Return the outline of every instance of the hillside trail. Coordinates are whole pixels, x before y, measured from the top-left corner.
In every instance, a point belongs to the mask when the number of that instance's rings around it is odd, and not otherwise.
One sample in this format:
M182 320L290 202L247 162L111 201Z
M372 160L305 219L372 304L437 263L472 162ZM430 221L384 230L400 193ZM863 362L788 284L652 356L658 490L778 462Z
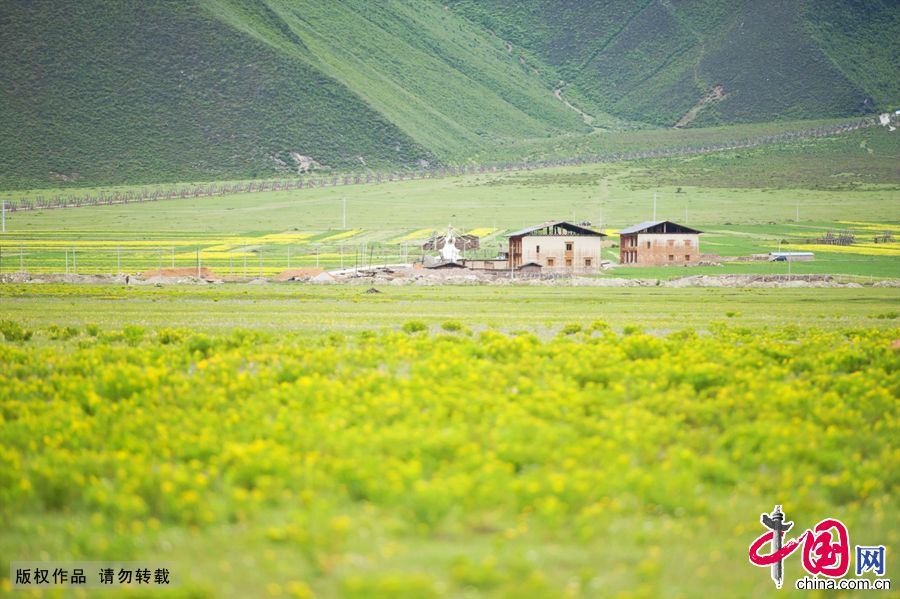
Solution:
M702 97L698 101L687 113L686 112L672 128L681 128L692 122L697 116L701 112L705 109L714 104L720 102L728 97L725 91L724 86L720 85L716 85Z
M554 90L554 96L567 107L580 115L585 123L585 124L592 125L594 118L593 116L583 111L569 102L562 94L563 89L566 85L565 82L560 82L560 86Z

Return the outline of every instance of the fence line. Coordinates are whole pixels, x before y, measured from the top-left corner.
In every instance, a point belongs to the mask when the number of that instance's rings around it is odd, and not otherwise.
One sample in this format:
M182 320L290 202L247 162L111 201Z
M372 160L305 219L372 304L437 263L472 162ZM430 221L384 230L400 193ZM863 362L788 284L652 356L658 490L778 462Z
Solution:
M66 242L50 245L35 244L31 241L0 243L0 274L24 273L39 274L121 274L173 269L179 269L178 276L200 275L211 269L217 274L248 277L269 276L291 269L320 268L324 270L337 269L367 269L379 266L407 265L421 260L425 254L420 243L408 242L392 244L373 242L344 243L257 245L238 246L229 250L208 249L195 244L185 245L172 244L165 241L137 247L126 242L105 241L103 247L79 245L79 242ZM491 258L495 253L488 249L466 252L468 258Z
M679 146L654 150L619 152L532 162L526 161L411 169L381 173L367 172L289 179L258 180L246 182L173 185L161 185L153 188L93 194L27 198L5 201L7 212L32 210L55 209L206 197L237 193L251 193L306 189L352 185L379 184L389 182L440 178L478 173L511 172L552 167L615 162L653 158L660 158L752 148L784 141L847 133L880 124L876 118L864 118L848 123L769 135L721 143Z

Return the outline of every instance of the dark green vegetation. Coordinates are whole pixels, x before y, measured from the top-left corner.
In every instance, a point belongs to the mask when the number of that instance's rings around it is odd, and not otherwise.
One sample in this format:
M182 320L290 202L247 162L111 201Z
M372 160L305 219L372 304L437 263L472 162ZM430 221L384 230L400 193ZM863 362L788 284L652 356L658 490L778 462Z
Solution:
M564 0L449 0L454 10L485 26L513 44L515 51L550 63L564 82L564 93L587 112L598 111L657 125L674 125L713 88L721 85L724 96L697 113L694 125L852 114L898 103L900 83L894 74L900 39L900 14L891 0L860 3L849 0L810 2L707 0L692 2L609 0L601 2L571 2Z
M335 169L385 168L414 165L572 155L623 146L644 148L680 142L656 130L632 138L604 138L604 131L674 124L716 83L724 86L725 99L697 112L695 125L852 116L891 106L899 96L892 60L897 56L898 16L886 3L747 3L736 10L711 0L684 6L667 2L636 3L616 1L576 4L539 0L522 3L409 1L318 3L294 0L206 0L113 4L93 0L65 4L41 0L5 3L0 12L0 189L263 177L297 171L292 151ZM591 116L586 118L553 96L562 78L564 96Z

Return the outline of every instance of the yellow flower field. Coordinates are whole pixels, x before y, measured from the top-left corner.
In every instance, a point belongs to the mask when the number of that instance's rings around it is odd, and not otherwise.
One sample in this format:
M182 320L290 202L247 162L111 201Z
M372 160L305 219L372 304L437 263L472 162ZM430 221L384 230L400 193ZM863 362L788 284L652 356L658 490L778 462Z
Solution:
M470 230L467 234L472 235L479 237L486 237L492 234L498 230L498 229L490 227L482 227Z
M422 228L410 232L402 236L393 239L387 242L389 244L394 244L406 241L423 240L428 238L435 233L435 229L431 228Z
M717 327L702 336L687 330L661 338L630 329L618 335L602 322L568 326L554 339L489 331L477 335L452 320L431 334L421 322L407 322L402 330L310 340L288 334L238 330L215 335L184 329L49 328L35 331L5 320L0 329L0 492L0 542L7 556L27 555L52 537L65 540L52 554L55 559L130 559L150 556L177 560L192 596L241 596L242 581L251 580L321 597L596 597L596 584L611 594L697 596L714 587L742 597L769 583L767 573L747 565L746 547L760 532L758 518L778 498L803 526L826 515L843 518L861 543L900 543L896 519L900 486L900 353L890 347L900 330L781 331ZM235 544L243 556L252 546L267 568L218 569ZM65 514L66 529L55 528L59 514Z
M780 246L782 251L802 251L825 252L845 254L856 254L878 256L896 256L900 257L900 242L891 242L889 243L856 243L846 246L823 244L783 244Z
M878 223L855 221L839 221L840 223L845 225L854 230L862 230L877 233L891 232L892 234L896 235L900 234L900 223Z
M364 231L361 229L352 229L334 234L324 237L318 241L325 242L329 242L340 241L348 239L360 234Z

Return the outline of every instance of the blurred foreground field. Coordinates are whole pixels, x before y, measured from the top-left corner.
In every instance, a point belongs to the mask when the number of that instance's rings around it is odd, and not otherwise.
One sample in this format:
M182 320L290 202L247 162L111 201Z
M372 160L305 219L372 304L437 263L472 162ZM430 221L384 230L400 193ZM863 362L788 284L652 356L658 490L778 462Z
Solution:
M0 574L3 593L11 593L7 565L13 560L152 560L173 562L184 584L171 594L104 592L104 596L395 598L462 597L635 597L768 596L774 591L768 571L748 564L747 547L763 531L758 516L779 502L801 529L830 516L848 524L852 543L900 547L897 492L900 487L900 353L891 345L899 336L896 289L739 290L674 289L484 288L392 289L365 295L359 287L315 288L284 285L132 289L100 286L6 285L0 287L4 340L0 344ZM802 573L798 556L786 561L788 587Z

